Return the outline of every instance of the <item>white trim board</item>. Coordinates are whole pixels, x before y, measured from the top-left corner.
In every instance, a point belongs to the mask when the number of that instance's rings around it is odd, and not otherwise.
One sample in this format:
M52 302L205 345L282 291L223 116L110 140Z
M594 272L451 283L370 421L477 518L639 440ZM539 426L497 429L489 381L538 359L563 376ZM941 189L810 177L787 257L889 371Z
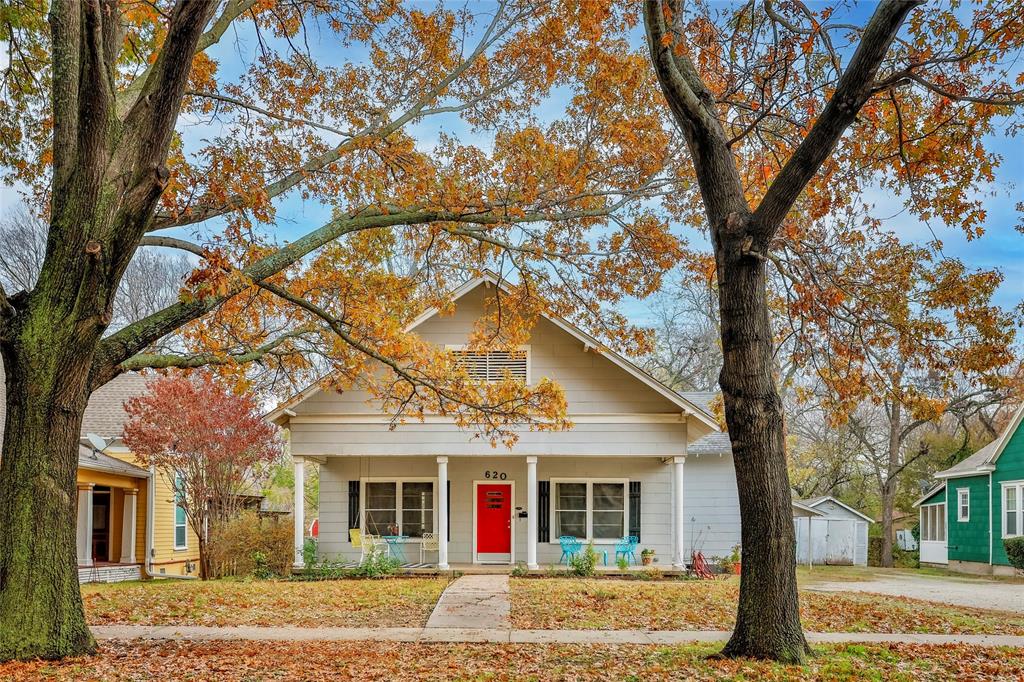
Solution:
M341 414L306 415L291 417L289 421L295 424L389 424L393 423L406 424L455 424L455 419L451 416L431 414L421 416L394 417L385 414L369 413L347 413ZM684 423L688 420L684 413L637 413L635 414L589 414L569 415L565 417L571 422L581 424L597 424L604 423L611 424L634 423Z

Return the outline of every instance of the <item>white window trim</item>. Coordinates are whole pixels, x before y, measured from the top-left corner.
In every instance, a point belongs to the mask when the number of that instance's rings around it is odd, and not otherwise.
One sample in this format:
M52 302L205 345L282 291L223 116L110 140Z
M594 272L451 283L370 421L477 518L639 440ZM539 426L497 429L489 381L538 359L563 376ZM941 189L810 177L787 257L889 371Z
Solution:
M586 525L587 537L580 540L585 543L592 542L596 545L614 545L622 538L593 538L593 483L618 483L623 485L624 500L623 519L623 535L628 535L630 526L629 509L629 478L601 478L571 477L569 478L550 478L550 485L549 515L550 525L550 533L549 544L556 545L560 544L556 533L557 517L557 483L587 483L586 504Z
M944 521L948 512L946 508L946 501L924 504L919 506L920 516L919 520L921 525L921 542L944 543L948 542L948 524ZM936 518L942 517L944 520L943 525L944 537L940 539L930 540L926 539L925 534L925 513L932 508L937 508L943 507L941 516L937 514Z
M970 488L957 488L957 522L969 522L970 516ZM967 510L966 515L964 512L965 505Z
M516 347L516 350L524 351L526 359L525 384L532 385L532 357L531 346L528 344L523 344ZM466 344L445 344L445 351L461 351L470 350L473 348Z
M175 472L171 479L172 489L172 493L174 501L173 511L174 515L173 519L174 551L188 550L188 521L187 514L183 524L178 524L177 519L177 509L182 507L178 503L179 492L178 491L178 480L181 475ZM180 526L185 528L184 536L185 540L184 544L179 545L177 542L177 530Z
M360 481L360 532L366 535L365 517L367 499L366 484L371 482L396 483L396 521L399 527L399 534L402 534L402 517L403 513L402 500L402 484L408 482L431 482L433 486L433 507L434 533L437 534L438 504L438 479L434 477L362 477ZM421 543L423 538L406 538L402 543Z
M1021 525L1024 518L1024 481L1009 481L1001 483L1000 531L1002 539L1024 535L1024 530ZM1006 534L1006 515L1007 511L1006 500L1007 490L1010 488L1016 488L1016 507L1014 511L1017 517L1017 526L1016 533L1012 535Z

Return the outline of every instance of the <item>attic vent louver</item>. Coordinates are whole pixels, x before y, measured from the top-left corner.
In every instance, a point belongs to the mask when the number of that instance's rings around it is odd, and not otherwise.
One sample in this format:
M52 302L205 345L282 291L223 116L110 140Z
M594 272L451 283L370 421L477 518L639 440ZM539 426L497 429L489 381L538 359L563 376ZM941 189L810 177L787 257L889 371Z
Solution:
M449 350L457 359L472 378L481 381L499 381L503 379L506 372L514 379L528 382L528 351L524 349L513 351L481 351L458 348Z

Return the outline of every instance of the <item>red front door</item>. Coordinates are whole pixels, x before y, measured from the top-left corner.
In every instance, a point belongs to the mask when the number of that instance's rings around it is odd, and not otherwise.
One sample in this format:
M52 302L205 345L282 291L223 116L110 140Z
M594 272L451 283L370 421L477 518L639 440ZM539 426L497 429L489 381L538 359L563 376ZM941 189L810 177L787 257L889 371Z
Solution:
M477 485L477 555L511 554L511 517L512 505L511 484L488 484ZM500 559L497 557L481 557L481 560L492 559Z

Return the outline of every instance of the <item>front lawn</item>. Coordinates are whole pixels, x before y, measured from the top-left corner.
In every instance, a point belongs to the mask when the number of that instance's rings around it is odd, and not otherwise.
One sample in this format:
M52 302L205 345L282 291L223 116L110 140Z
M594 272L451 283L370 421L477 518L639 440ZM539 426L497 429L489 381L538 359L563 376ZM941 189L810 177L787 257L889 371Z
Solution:
M642 629L665 630L730 630L733 626L739 587L737 578L711 581L686 581L678 580L651 582L605 579L527 579L512 579L511 597L513 626L525 629ZM802 625L808 630L826 632L903 632L973 634L1024 634L1024 615L944 605L912 599L866 594L801 592Z
M312 582L215 580L204 581L158 580L132 583L83 585L82 590L88 622L93 625L123 624L228 626L233 625L269 626L286 625L305 627L328 626L361 627L422 627L448 581L443 578L403 578L375 580L340 580Z
M784 666L765 662L707 660L707 656L717 650L715 646L565 645L421 644L389 642L258 642L244 641L186 642L106 641L99 656L78 658L58 663L40 661L0 664L0 680L147 680L213 679L226 681L266 679L416 680L494 680L657 680L670 679L715 680L884 680L898 682L961 679L1020 679L1024 674L1024 651L963 646L883 645L841 645L817 647L818 655L805 666Z

